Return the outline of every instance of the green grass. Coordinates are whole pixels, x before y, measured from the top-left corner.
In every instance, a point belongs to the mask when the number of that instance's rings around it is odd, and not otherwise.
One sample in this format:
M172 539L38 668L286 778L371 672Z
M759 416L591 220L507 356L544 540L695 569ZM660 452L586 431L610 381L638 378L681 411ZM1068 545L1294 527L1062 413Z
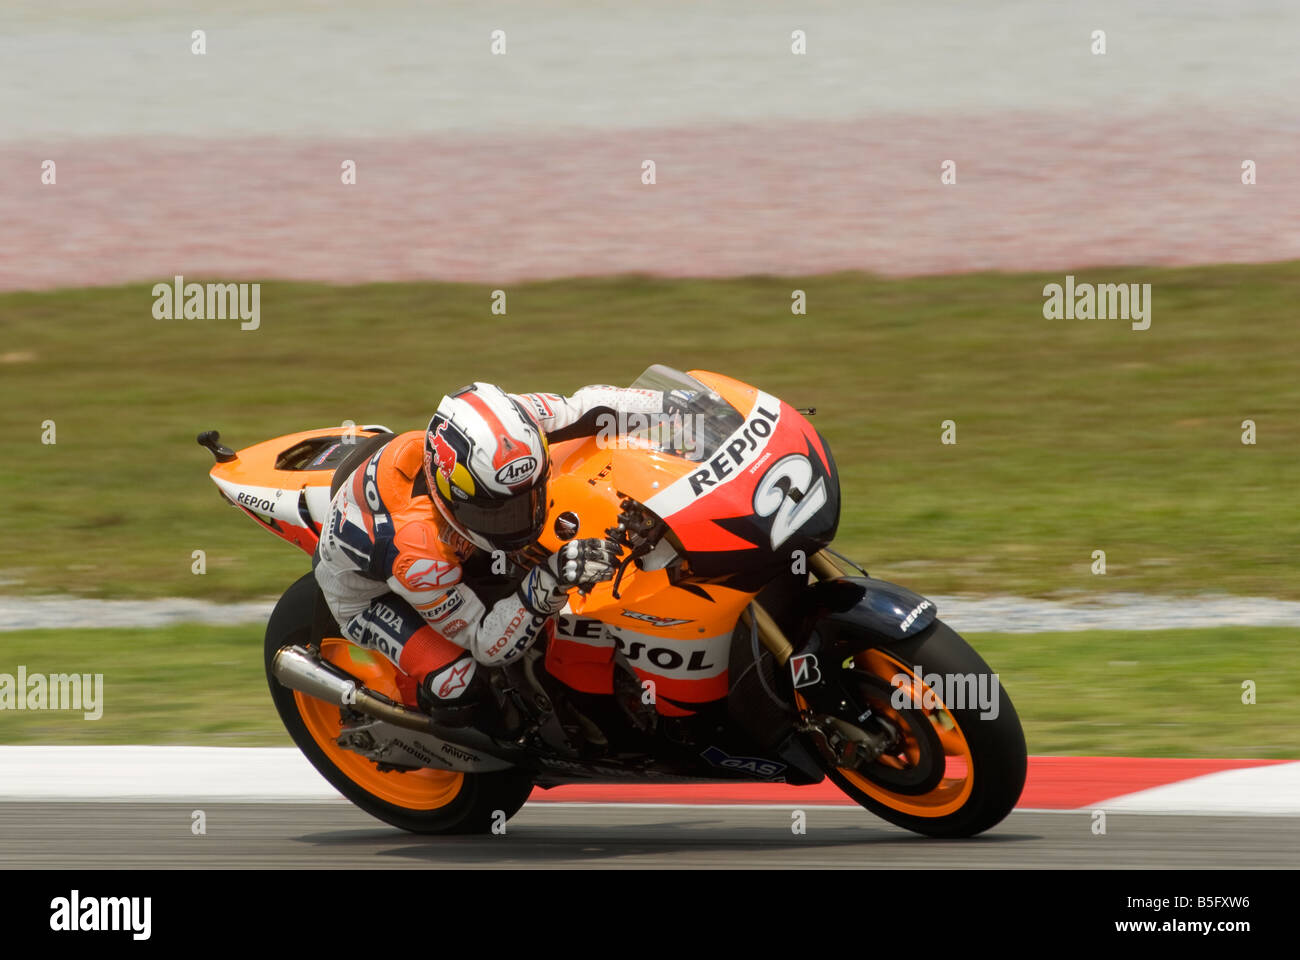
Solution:
M70 673L103 674L102 717L90 721L77 711L0 711L0 743L139 744L188 744L218 746L291 746L270 698L262 663L264 626L252 625L225 627L178 625L155 629L41 630L0 633L0 672L16 676L18 664L26 665L28 675Z
M1296 631L1282 628L1221 628L1127 633L1102 631L1029 635L972 635L968 639L1000 676L1024 724L1031 753L1042 755L1093 755L1274 758L1300 758L1295 730L1300 728L1300 662L1295 658ZM227 628L183 625L150 630L28 631L3 634L0 672L14 674L22 663L30 673L101 672L104 676L103 716L90 722L77 713L0 711L0 743L289 745L269 697L261 665L262 628L254 625ZM1257 704L1241 703L1242 680L1255 681Z
M1223 627L1164 631L1097 631L1033 634L971 634L967 639L1000 676L1024 725L1030 752L1039 755L1106 755L1160 757L1300 758L1300 697L1300 660L1296 659L1297 630L1289 628ZM1242 704L1244 681L1253 681L1255 704Z
M1299 599L1300 378L1296 374L1300 263L1171 270L1140 268L1074 272L1080 281L1152 283L1152 329L1134 333L1125 320L1044 321L1042 285L1061 276L989 274L893 280L850 274L795 279L663 280L632 277L568 280L509 287L509 315L490 314L490 286L438 284L337 287L269 282L263 286L261 329L243 333L237 321L154 320L149 285L0 296L0 498L0 590L107 596L181 595L228 599L276 594L304 569L305 558L220 502L205 474L212 461L193 436L213 426L236 448L287 432L351 420L407 429L424 425L442 393L474 378L498 382L512 390L570 391L586 383L627 383L652 362L717 370L759 385L798 406L811 405L843 471L844 506L839 545L874 572L925 593L1194 592L1208 589ZM790 316L790 290L807 290L809 316ZM957 445L940 444L941 421L957 421ZM1239 442L1246 417L1258 423L1258 445ZM1106 550L1107 575L1090 574L1091 553ZM207 575L190 573L195 549L207 553ZM57 444L39 442L46 419L56 422Z

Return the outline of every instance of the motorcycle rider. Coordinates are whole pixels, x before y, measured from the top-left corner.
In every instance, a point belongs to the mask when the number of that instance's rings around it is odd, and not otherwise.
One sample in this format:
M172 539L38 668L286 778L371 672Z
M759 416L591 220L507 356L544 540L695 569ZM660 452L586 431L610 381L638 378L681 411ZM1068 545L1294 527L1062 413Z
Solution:
M398 687L406 703L427 710L443 723L495 728L501 722L486 691L485 668L499 667L516 659L540 637L549 620L565 606L568 590L613 578L621 548L605 538L574 539L526 573L513 593L488 604L464 566L480 550L502 559L534 543L542 532L548 509L549 442L596 434L605 416L664 412L661 392L599 385L584 387L568 397L548 393L510 394L492 384L477 382L442 398L426 429L397 434L359 464L335 494L313 561L315 576L343 636L364 647L378 650L398 667Z

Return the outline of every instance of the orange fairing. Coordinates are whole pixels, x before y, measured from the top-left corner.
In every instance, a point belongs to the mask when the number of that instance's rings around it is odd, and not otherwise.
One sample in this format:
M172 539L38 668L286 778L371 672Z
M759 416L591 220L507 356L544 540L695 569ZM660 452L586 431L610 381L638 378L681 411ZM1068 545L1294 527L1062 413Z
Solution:
M694 465L681 458L636 446L628 449L602 448L596 437L557 442L551 446L552 477L548 490L551 501L549 521L540 542L553 551L564 543L554 536L553 524L560 511L577 513L580 522L577 538L603 537L605 529L617 523L620 493L648 500L646 492L664 488L688 473Z
M713 422L726 429L716 429L692 458L632 448L630 441L612 451L613 477L620 490L642 502L647 509L667 522L699 574L716 578L746 568L753 570L784 565L772 555L799 533L802 548L818 549L831 538L838 513L838 486L831 463L819 437L805 418L781 399L721 375L698 371L696 380L714 393L706 406L722 411ZM786 486L801 472L814 493L798 510L783 509ZM822 514L820 521L809 527L809 521Z
M720 374L698 370L690 370L688 374L716 391L727 402L743 414L749 414L760 392L754 387L740 381Z
M337 427L292 433L256 444L238 451L235 459L213 465L209 475L226 498L271 532L309 553L314 552L330 501L329 486L342 449L374 435L376 431L356 430L349 435Z
M710 583L704 588L709 598L670 585L666 571L641 571L631 566L620 584L620 597L615 600L611 582L599 583L585 596L571 592L567 611L559 617L552 645L554 661L572 664L580 689L608 693L614 653L620 651L639 680L655 683L655 706L664 715L682 715L684 711L669 703L698 704L717 700L728 695L728 663L732 634L739 616L754 595Z
M660 714L679 716L690 712L669 701L696 704L725 698L728 688L727 661L731 635L738 617L753 595L713 584L707 586L708 597L671 586L665 570L645 571L630 566L622 579L619 599L614 599L612 583L598 583L586 597L573 591L548 649L547 670L572 687L592 693L611 693L614 651L621 650L639 679L655 683L655 702ZM553 477L549 485L550 511L541 541L548 550L558 550L563 543L554 532L556 518L567 511L578 518L577 538L601 537L618 521L620 493L644 495L666 487L697 466L680 458L644 449L603 449L594 437L553 444L551 451Z
M747 413L751 411L759 395L759 390L740 381L719 374L702 371L689 371L690 374L716 391L729 403L743 413ZM828 464L828 458L821 439L817 432L804 421L801 423L802 431L824 464Z

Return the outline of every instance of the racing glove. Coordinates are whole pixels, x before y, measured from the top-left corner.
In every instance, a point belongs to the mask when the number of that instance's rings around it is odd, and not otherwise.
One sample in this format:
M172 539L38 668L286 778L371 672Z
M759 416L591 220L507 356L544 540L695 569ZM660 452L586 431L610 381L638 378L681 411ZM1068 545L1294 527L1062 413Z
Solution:
M570 541L541 564L531 570L520 586L519 593L521 599L532 613L543 616L549 616L559 612L565 604L569 590L575 587L587 589L596 583L612 579L616 572L622 547L618 544L606 539L591 538Z

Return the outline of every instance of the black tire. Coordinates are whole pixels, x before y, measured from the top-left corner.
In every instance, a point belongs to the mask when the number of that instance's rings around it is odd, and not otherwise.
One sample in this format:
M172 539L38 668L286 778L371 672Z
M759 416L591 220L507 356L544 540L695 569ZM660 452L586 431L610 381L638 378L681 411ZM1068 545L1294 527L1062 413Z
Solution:
M307 728L299 712L294 692L275 679L270 668L274 655L283 646L293 644L306 646L311 638L311 628L319 590L314 574L308 573L289 587L277 604L268 623L265 641L265 668L272 699L285 726L295 743L316 769L349 800L372 816L407 831L425 834L460 834L489 832L500 819L495 812L503 811L507 820L524 805L533 787L532 775L512 770L479 774L466 773L459 793L447 805L431 810L415 810L396 805L378 797L353 780L326 755Z
M965 738L971 754L972 787L969 795L957 810L940 816L925 816L901 811L863 792L833 767L826 770L829 779L854 801L889 822L926 836L945 838L971 837L992 827L1004 819L1014 807L1023 790L1027 767L1027 748L1021 724L1009 697L998 681L998 713L995 719L984 719L978 706L964 709L948 708ZM993 674L989 666L956 632L938 620L934 625L913 641L877 648L909 666L920 665L926 674ZM865 778L877 784L876 778L862 772ZM860 671L845 671L850 677Z

